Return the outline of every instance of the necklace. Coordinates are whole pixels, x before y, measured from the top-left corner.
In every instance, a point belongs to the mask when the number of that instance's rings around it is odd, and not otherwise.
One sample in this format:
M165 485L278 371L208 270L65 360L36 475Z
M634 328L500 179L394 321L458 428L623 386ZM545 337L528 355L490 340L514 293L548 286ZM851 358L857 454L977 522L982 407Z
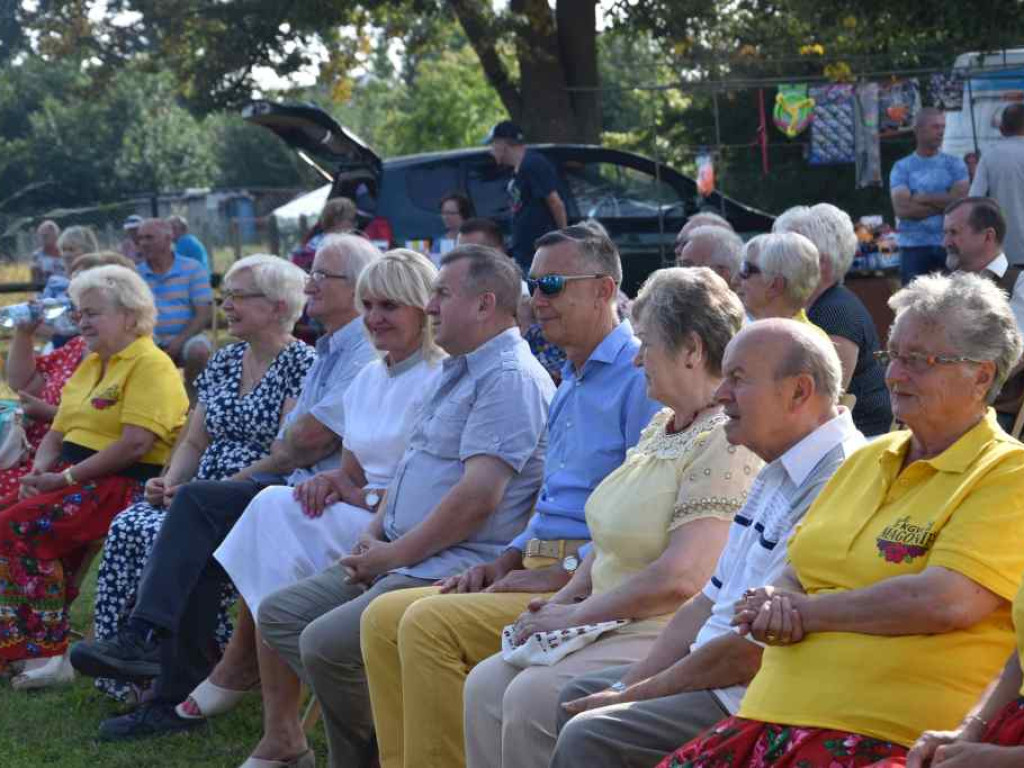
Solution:
M257 360L250 345L243 354L241 370L241 389L240 394L244 396L254 390L280 352L291 340L287 340L282 344L274 349L273 353L264 361ZM245 365L248 359L249 366Z

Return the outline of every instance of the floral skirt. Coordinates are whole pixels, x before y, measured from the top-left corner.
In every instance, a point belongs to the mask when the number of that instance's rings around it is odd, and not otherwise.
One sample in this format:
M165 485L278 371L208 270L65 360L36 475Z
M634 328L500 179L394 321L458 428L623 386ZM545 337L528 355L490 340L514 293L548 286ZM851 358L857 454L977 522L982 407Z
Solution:
M73 581L90 543L103 538L114 515L138 496L142 485L136 480L119 476L112 476L20 500L15 493L0 500L0 665L18 660L61 655L67 648L69 629L69 608L77 593Z
M902 746L861 735L838 731L766 723L730 716L704 734L686 744L659 763L658 768L858 768L891 758L904 756L908 750Z
M166 516L166 510L155 507L145 502L138 502L119 512L112 522L106 540L98 576L95 603L95 634L98 639L113 638L131 614L142 573ZM232 635L233 627L229 612L237 594L229 581L222 593L215 640L222 650ZM134 685L105 678L97 678L94 685L109 696L122 701L130 701L138 698L140 692Z

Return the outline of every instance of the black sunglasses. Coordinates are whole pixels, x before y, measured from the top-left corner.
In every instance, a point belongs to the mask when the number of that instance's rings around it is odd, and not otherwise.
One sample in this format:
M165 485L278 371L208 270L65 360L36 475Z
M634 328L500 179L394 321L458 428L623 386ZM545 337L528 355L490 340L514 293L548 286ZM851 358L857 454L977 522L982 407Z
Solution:
M542 294L546 296L552 296L557 295L563 291L568 281L586 279L596 279L605 277L608 275L601 274L567 275L549 274L538 278L528 277L526 280L529 292L531 296L539 289Z
M741 279L747 279L754 275L760 274L763 272L759 267L744 261L738 274Z

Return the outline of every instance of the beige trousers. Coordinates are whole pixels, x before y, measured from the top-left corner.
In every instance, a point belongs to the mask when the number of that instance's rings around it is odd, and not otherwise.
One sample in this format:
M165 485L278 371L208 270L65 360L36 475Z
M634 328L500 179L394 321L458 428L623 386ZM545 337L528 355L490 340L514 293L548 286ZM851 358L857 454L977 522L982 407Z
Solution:
M559 695L563 687L576 677L612 666L630 664L644 657L664 626L664 622L648 620L633 624L602 637L592 644L567 656L553 666L536 666L522 670L507 663L497 654L480 663L469 675L465 689L465 723L467 768L547 768L553 753L557 737Z

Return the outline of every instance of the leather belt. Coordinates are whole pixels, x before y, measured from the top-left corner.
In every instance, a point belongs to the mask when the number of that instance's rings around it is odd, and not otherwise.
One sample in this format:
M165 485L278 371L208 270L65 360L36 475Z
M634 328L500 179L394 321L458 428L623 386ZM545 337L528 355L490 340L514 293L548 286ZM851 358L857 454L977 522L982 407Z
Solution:
M576 555L581 547L589 542L585 540L550 540L532 539L527 541L523 553L524 559L530 557L540 557L561 560L570 555Z

